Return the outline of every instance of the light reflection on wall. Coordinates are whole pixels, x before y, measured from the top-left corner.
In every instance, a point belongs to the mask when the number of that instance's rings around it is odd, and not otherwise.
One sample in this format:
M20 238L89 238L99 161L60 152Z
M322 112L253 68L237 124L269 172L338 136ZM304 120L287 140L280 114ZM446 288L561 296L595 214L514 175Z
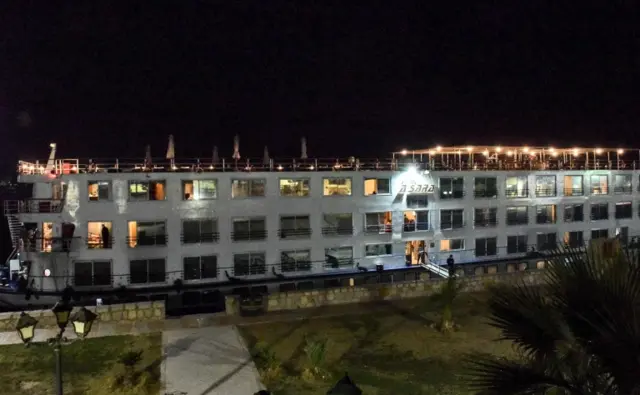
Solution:
M128 194L128 180L113 180L112 191L113 195L113 199L116 206L119 214L123 214L127 212Z
M66 198L65 203L65 207L73 223L78 227L78 219L76 214L80 206L80 195L79 184L77 180L69 180L67 184Z

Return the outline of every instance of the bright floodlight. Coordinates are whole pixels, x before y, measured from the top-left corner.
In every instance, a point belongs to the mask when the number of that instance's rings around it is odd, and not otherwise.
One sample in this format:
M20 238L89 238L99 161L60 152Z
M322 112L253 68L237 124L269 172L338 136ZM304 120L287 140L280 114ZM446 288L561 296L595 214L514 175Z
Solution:
M409 174L417 174L417 169L415 165L409 165L407 168L406 172Z
M483 153L483 155L488 157L489 155L489 151L487 150L486 149Z
M469 146L466 148L468 152L469 152L473 151L473 147L471 146Z
M404 148L401 152L402 155L407 155L407 150L405 149Z
M574 156L578 156L579 152L580 152L578 148L574 148L573 150L573 154Z
M624 151L623 149L619 149L618 148L617 153L621 155L622 153L623 155Z
M525 146L523 149L524 154L525 153L528 153L529 152L529 148Z
M513 151L509 150L507 153L508 156L513 156Z
M496 148L496 152L501 152L502 148L499 146L497 147Z
M596 154L600 154L604 151L602 149L598 148L595 150Z
M436 149L438 152L442 151L442 147L441 146L437 146Z

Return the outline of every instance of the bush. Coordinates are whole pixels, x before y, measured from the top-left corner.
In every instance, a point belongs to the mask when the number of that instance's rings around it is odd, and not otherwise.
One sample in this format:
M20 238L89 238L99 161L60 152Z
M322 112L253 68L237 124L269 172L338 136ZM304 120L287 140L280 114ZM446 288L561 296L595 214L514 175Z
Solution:
M308 371L303 373L314 377L323 376L323 369L325 362L328 342L326 338L316 339L311 339L309 338L305 340L305 345L303 350L307 358L307 361L309 365Z
M142 359L143 351L130 351L121 355L117 360L116 365L101 378L97 378L91 387L96 395L108 394L129 395L149 395L157 393L158 389L158 385L157 378L147 369L140 366Z
M266 343L259 342L255 345L253 358L256 365L260 372L263 383L270 389L272 383L276 382L279 378L282 372L280 362L275 354Z

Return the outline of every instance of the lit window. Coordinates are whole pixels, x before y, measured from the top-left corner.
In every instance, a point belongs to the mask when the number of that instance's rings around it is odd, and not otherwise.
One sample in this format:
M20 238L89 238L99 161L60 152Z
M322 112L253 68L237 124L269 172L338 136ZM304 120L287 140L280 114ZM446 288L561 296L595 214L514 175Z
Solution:
M323 178L323 196L350 196L352 193L352 180L349 178Z
M614 176L614 193L619 194L630 194L632 191L632 176L629 174L619 174Z
M129 181L129 199L135 201L144 201L148 200L153 201L157 201L166 200L166 194L165 181Z
M584 194L583 185L583 176L572 175L574 176L564 176L564 196L581 196Z
M380 244L370 244L365 246L365 257L385 256L392 255L392 243L382 243Z
M581 231L569 231L571 232L566 232L565 231L563 240L565 244L566 245L571 248L576 248L581 247L584 245L583 236L583 232Z
M387 195L391 193L390 182L390 178L365 178L364 183L364 192L365 196L378 195Z
M506 177L506 186L505 193L506 197L511 198L519 198L528 197L529 193L528 190L528 181L526 176L517 176L513 177Z
M183 195L183 200L202 200L217 199L217 180L186 180L182 181Z
M537 205L536 208L536 224L552 224L556 222L556 205Z
M279 184L280 196L289 197L305 197L309 196L310 192L309 179L280 179Z
M106 201L110 200L110 196L111 183L107 181L89 181L88 186L88 195L90 201Z
M93 249L106 249L111 248L113 239L112 232L112 222L88 222L87 237L87 244L88 248Z
M592 175L590 179L591 181L591 192L593 195L608 194L608 177L605 175Z
M232 198L240 198L261 197L265 197L265 179L233 179L232 182Z
M535 192L537 197L551 197L556 196L556 177L552 175L542 175L540 176L536 176L535 183L536 181L536 190Z
M365 233L390 233L392 229L392 213L390 212L365 213Z
M440 251L447 251L464 250L464 239L443 239L445 240L440 240Z

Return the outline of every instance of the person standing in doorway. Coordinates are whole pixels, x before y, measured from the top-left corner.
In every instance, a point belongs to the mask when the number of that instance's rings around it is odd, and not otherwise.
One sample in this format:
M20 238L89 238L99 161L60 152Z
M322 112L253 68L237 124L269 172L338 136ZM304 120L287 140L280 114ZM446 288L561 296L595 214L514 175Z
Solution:
M110 233L109 229L104 225L106 224L102 224L101 234L102 248L110 248Z
M452 255L449 255L448 259L447 260L447 264L449 271L449 276L452 277L455 273L455 263L454 259Z

